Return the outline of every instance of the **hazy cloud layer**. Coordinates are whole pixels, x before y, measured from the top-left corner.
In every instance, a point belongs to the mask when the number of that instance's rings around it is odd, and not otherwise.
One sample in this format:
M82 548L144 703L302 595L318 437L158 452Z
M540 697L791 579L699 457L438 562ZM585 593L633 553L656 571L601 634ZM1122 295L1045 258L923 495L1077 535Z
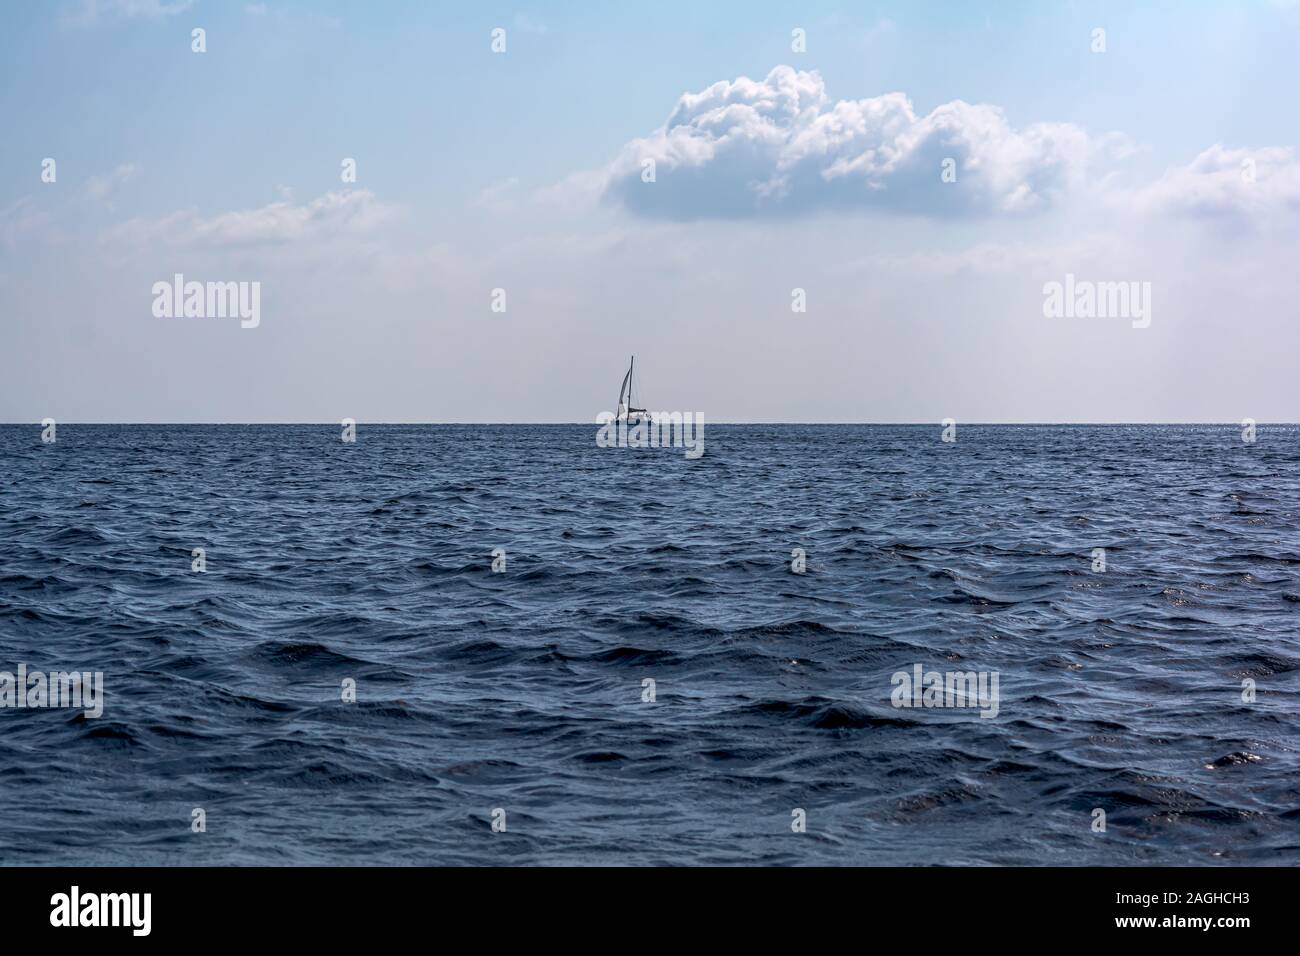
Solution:
M135 218L109 230L103 238L113 244L139 244L158 241L181 246L229 246L284 243L303 239L324 238L344 233L354 235L367 233L393 220L399 214L396 207L381 202L368 190L328 192L304 205L282 200L254 209L225 212L212 217L203 217L195 210L183 210L158 219Z
M20 242L34 237L51 226L52 218L47 212L36 207L30 198L25 197L5 207L0 207L0 247L12 248Z

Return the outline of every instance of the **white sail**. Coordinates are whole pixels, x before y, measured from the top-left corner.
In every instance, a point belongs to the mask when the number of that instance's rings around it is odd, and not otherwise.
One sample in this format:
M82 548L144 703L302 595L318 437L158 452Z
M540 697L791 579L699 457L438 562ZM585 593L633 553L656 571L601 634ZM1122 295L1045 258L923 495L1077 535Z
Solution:
M635 407L633 374L635 358L633 355L629 367L621 385L617 408L616 419L621 420L634 421L640 418L649 419L646 409Z
M627 406L625 399L630 396L630 389L632 373L632 366L631 363L621 386L618 402L621 415L624 412Z

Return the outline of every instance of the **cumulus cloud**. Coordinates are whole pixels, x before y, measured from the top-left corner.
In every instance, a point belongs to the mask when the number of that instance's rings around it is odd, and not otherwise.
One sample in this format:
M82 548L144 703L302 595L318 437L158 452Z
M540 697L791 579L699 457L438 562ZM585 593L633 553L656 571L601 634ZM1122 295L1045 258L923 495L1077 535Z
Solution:
M701 92L683 94L665 125L648 137L630 142L599 178L602 194L641 215L671 219L734 218L795 215L823 209L869 209L936 217L1031 213L1046 208L1086 180L1090 162L1114 146L1113 137L1094 138L1070 123L1038 123L1014 130L998 107L953 101L920 116L904 93L892 93L861 100L830 100L820 75L779 65L762 80L719 81ZM942 163L954 159L957 182L941 182ZM655 160L655 182L642 181L645 160Z
M158 241L180 246L221 247L290 243L299 240L369 233L395 219L399 213L396 207L380 202L367 190L328 193L305 204L296 204L291 201L278 201L255 209L231 211L205 218L195 210L183 210L158 219L135 218L113 228L105 234L105 241L114 244L142 244Z
M1300 167L1291 148L1231 149L1217 144L1199 154L1190 164L1169 169L1155 182L1136 191L1133 202L1142 210L1219 221L1234 225L1265 221L1275 214L1293 216L1300 211Z

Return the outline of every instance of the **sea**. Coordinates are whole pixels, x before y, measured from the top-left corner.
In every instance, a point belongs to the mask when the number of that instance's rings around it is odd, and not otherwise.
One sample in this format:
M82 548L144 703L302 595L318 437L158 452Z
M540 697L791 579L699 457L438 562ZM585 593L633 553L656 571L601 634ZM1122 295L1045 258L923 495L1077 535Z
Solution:
M945 442L939 425L707 425L702 457L674 448L598 447L595 425L358 425L350 443L338 425L60 425L49 443L38 425L0 425L0 670L11 675L0 716L0 863L34 865L1297 865L1300 848L1300 426L1261 424L1250 442L1239 425L958 426ZM31 691L32 674L100 674L101 712ZM959 693L967 675L987 691L975 702Z

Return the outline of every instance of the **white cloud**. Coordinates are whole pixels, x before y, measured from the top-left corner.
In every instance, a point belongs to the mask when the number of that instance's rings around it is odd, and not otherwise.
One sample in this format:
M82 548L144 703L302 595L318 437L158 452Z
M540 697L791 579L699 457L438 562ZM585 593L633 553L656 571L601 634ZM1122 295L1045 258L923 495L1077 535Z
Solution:
M23 197L6 207L0 207L0 247L12 249L20 242L38 234L51 236L52 218L48 213L42 210L29 197Z
M510 177L504 180L492 184L483 189L475 201L476 205L495 213L501 213L506 212L514 208L520 182L519 177Z
M865 99L831 101L819 74L778 65L764 80L719 81L701 92L683 94L665 125L648 137L631 142L602 174L604 195L645 216L675 219L736 218L795 215L823 209L878 210L935 217L1017 214L1042 210L1087 180L1090 163L1114 146L1113 137L1094 138L1070 123L1038 123L1014 130L998 107L952 101L921 117L902 92ZM942 162L949 157L956 162L957 182L941 182ZM656 162L656 182L642 182L643 160Z
M1169 169L1158 180L1134 193L1134 202L1139 210L1220 221L1238 226L1251 222L1264 222L1277 213L1291 217L1300 210L1300 165L1291 148L1231 149L1217 144L1199 154L1190 164Z
M132 178L139 169L135 164L123 164L108 173L93 176L88 179L85 186L85 193L90 199L103 200L110 198L120 186Z
M81 0L80 5L63 12L62 20L65 24L75 26L91 26L103 19L155 19L178 14L193 6L194 0L128 0Z
M205 218L195 210L183 210L158 219L135 218L111 229L104 236L105 241L114 244L140 244L158 241L173 245L217 247L288 243L344 235L352 236L369 233L394 220L399 214L397 207L379 202L369 190L329 192L305 204L279 201L255 209L231 211Z

